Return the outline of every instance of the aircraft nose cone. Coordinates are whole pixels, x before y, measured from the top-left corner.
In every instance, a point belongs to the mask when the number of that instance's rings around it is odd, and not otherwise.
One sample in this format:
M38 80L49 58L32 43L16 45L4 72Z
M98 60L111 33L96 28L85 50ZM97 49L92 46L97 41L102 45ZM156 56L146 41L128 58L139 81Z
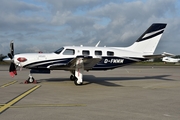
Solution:
M13 60L8 57L7 57L3 59L4 62L8 62L9 63L13 61Z

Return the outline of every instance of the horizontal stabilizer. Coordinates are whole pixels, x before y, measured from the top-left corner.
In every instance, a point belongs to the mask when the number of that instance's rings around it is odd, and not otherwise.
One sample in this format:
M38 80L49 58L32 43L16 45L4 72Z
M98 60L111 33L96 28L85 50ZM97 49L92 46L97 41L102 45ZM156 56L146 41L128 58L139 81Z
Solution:
M174 56L176 55L170 53L164 52L163 51L163 55L167 57Z
M170 53L164 52L162 54L148 55L144 55L142 56L148 59L159 58L161 58L169 56L176 56Z

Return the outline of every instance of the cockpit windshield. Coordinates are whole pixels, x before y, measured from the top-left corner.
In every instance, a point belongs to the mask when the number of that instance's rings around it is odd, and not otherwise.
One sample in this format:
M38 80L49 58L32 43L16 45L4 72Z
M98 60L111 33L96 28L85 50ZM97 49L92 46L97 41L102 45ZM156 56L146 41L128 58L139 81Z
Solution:
M54 52L54 53L59 54L63 51L64 48L63 47L59 49Z

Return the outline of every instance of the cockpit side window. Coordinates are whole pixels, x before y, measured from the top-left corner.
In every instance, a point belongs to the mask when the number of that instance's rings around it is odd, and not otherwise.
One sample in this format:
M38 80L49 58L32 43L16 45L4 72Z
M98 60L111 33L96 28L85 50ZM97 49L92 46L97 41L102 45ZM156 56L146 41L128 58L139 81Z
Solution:
M54 52L54 53L59 54L63 51L64 48L63 47L59 49Z
M75 54L75 50L73 49L66 49L63 53L63 55L74 55Z

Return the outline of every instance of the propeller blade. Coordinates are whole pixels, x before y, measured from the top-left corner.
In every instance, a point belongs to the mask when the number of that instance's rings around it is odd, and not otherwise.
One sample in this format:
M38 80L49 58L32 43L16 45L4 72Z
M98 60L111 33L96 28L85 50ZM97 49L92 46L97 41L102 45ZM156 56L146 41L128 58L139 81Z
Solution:
M16 70L15 64L12 62L11 62L9 70L9 72L11 72L15 70Z
M11 41L10 46L10 52L13 57L14 55L14 45L13 41Z
M13 55L12 57L11 53L8 53L8 57L11 59L13 59Z
M14 63L12 61L9 68L10 76L13 77L16 75L17 75L16 67Z

